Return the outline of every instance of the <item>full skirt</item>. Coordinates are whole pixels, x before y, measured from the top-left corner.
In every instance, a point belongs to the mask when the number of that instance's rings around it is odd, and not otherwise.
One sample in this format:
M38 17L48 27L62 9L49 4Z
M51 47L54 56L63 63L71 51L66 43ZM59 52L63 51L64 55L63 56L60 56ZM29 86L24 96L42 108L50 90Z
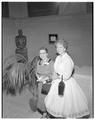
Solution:
M79 85L77 84L76 80L72 77L68 80L63 82L65 82L65 87L64 94L63 96L59 96L58 93L58 87L60 80L61 79L57 79L52 82L52 85L48 94L45 99L45 105L48 112L52 115L56 117L60 117L73 118L78 118L89 114L88 105L86 97Z

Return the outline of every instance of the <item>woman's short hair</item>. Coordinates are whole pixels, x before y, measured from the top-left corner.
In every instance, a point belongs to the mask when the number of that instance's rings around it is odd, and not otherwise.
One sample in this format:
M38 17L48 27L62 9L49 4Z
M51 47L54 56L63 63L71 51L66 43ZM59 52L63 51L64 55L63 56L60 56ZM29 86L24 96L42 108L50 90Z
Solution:
M59 44L63 45L66 50L68 49L68 42L64 40L60 39L61 40L57 40L55 43L55 47L58 43Z
M41 47L40 50L45 50L46 52L47 53L48 53L48 49L44 47Z

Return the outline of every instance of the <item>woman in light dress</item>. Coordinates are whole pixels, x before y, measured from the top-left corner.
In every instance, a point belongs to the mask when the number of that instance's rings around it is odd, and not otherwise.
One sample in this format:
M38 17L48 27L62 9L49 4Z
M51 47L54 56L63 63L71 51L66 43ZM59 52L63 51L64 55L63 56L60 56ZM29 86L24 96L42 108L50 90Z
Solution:
M45 105L48 113L56 117L59 117L64 118L62 117L69 118L79 118L84 116L89 115L88 105L86 97L83 92L79 85L78 85L76 81L73 77L74 63L73 61L66 51L67 49L67 45L66 41L62 40L58 40L56 43L56 49L59 55L57 57L54 64L54 70L55 72L53 78L52 85L48 94L45 99ZM63 80L65 84L64 96L60 96L58 93L58 87L60 80L61 82L61 77L63 74Z

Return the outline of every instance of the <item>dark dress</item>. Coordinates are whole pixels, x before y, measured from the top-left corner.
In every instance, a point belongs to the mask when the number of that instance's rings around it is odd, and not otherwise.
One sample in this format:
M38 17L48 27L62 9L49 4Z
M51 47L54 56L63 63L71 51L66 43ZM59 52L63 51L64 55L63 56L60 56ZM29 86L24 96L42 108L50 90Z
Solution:
M49 60L47 64L41 65L39 61L37 64L37 73L41 75L39 76L46 76L47 78L47 75L50 79L52 77L53 71L53 61L51 60ZM43 83L42 82L38 82L38 102L37 106L40 111L45 112L46 110L44 103L44 100L46 95L42 94L41 92Z

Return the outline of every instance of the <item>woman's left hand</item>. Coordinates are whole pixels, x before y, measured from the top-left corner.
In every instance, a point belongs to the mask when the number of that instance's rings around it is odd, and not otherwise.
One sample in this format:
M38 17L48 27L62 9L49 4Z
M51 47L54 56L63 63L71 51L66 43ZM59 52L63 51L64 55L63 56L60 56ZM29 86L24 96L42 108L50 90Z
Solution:
M47 79L48 81L49 77L42 76L40 77L39 77L37 81L42 82L46 82Z
M47 79L48 81L49 77L45 77L41 79L42 82L46 82Z

